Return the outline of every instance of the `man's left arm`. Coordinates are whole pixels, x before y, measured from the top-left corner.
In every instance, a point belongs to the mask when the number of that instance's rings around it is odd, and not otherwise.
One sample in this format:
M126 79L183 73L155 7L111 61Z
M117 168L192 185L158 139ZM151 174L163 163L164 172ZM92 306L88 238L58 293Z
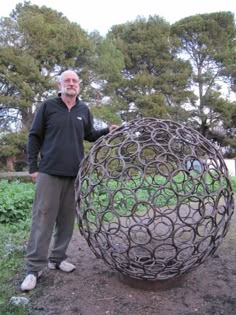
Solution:
M103 136L111 132L112 132L120 126L118 126L113 124L108 127L101 129L95 129L94 126L93 118L91 113L89 111L89 116L88 125L85 131L85 140L90 141L88 142L93 142L95 141L102 136Z

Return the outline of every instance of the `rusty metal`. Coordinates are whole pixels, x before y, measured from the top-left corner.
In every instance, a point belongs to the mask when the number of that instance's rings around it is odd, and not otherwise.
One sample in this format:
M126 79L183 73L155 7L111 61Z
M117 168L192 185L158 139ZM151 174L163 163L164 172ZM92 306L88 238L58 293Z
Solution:
M150 280L161 280L170 279L195 269L215 253L228 231L230 220L234 210L233 194L226 165L220 152L209 141L196 131L190 128L171 121L152 118L142 118L127 122L124 126L101 138L92 146L88 154L82 162L75 184L76 189L77 211L80 231L96 256L103 259L106 263L121 273L135 279Z

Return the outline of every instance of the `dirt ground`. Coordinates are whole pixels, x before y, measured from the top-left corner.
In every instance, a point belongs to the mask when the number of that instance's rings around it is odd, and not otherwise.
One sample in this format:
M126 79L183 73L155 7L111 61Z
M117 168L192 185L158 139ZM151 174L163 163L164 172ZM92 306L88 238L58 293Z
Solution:
M43 276L41 277L35 290L20 295L30 298L31 306L30 315L151 315L155 314L166 315L236 315L236 214L234 213L228 234L214 256L193 271L174 280L160 281L150 284L138 281L128 281L119 275L117 271L113 270L101 260L96 258L77 228L74 233L68 252L69 258L76 265L76 269L73 273L65 274L60 271L56 271L45 269Z

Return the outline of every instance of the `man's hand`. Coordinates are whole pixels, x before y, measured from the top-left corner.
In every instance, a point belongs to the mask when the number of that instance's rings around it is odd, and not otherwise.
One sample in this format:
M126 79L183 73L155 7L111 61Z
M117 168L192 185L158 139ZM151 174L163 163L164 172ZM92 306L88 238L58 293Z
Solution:
M35 173L31 173L30 176L33 182L34 181L35 182L38 175L38 172L33 172Z
M111 132L120 127L117 125L110 125L109 128L109 132Z

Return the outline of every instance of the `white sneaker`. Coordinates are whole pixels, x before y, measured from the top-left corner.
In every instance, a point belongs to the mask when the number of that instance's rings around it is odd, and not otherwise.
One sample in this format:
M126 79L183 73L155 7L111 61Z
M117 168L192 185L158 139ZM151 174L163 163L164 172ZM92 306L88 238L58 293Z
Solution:
M37 283L37 279L41 276L42 272L41 270L37 275L35 274L33 274L29 273L25 278L21 285L21 290L24 291L29 291L34 289L35 288Z
M64 260L65 261L63 261L59 263L49 262L48 264L48 268L53 270L58 269L62 270L61 271L69 273L70 272L74 271L76 267L73 264L68 262Z

